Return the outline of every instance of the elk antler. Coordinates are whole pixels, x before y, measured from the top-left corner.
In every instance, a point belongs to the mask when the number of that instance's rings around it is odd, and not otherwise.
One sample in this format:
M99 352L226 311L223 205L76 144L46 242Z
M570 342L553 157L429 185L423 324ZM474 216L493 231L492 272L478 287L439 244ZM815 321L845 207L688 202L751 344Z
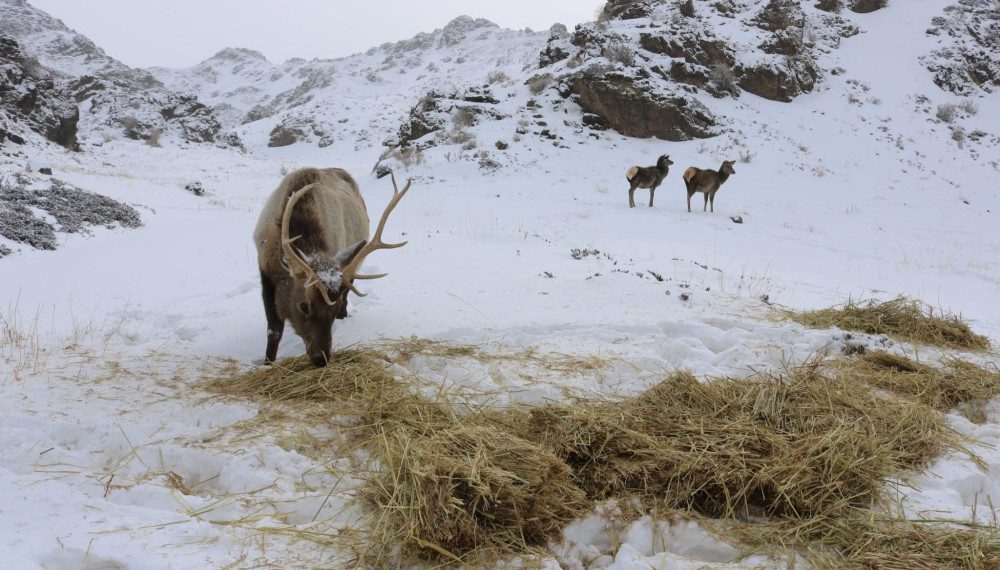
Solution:
M374 251L382 249L394 249L406 245L407 241L389 244L382 242L382 233L389 216L400 200L409 190L412 180L408 178L403 189L399 190L393 173L390 173L393 186L393 195L381 216L378 226L373 237L359 252L348 265L342 269L343 282L349 284L350 290L359 296L366 296L353 286L354 279L376 279L387 276L387 274L365 275L356 273L367 256Z
M292 212L298 201L318 185L310 184L293 193L288 199L281 221L281 245L289 273L298 281L305 281L304 288L317 287L327 305L334 305L335 301L330 298L325 284L320 280L313 269L291 245L303 236L289 237L289 229Z

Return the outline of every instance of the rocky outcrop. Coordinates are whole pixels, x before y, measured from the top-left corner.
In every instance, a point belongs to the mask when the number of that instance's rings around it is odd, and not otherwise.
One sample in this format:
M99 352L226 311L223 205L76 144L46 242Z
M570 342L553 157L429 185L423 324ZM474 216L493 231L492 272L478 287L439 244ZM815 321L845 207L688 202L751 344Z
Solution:
M819 73L813 61L809 58L789 58L782 64L762 64L751 67L741 67L736 71L739 78L737 82L738 86L746 91L762 97L776 101L789 102L802 93L811 92L815 86Z
M450 123L457 129L463 129L474 125L484 118L496 121L505 117L493 107L500 102L488 87L470 87L463 91L449 94L444 94L432 91L423 96L411 110L399 129L398 136L394 139L385 141L385 145L392 148L404 148L432 133L446 130ZM436 142L428 141L423 146L433 146Z
M651 0L609 0L603 9L602 13L602 17L612 19L628 20L649 17L651 13L652 7L655 3Z
M935 84L947 91L960 95L971 95L982 92L993 93L1000 87L1000 5L994 0L962 0L957 4L947 7L944 14L933 19L927 33L940 37L944 45L920 59L934 75Z
M79 118L79 112L75 101L67 91L65 83L54 78L54 74L36 61L25 56L17 42L10 38L0 36L0 144L7 140L21 144L25 142L23 130L32 131L55 143L72 150L78 150L77 134Z
M850 7L851 11L858 13L869 13L884 8L888 5L888 0L854 0Z
M316 142L321 148L333 144L333 138L310 117L291 115L284 117L281 122L274 127L270 133L268 147L284 147L300 142Z
M654 137L670 141L682 141L713 136L718 133L714 129L715 119L706 107L692 97L679 94L660 94L649 82L611 72L590 70L571 77L566 81L575 100L584 111L601 119L595 123L606 125L627 136L645 138Z

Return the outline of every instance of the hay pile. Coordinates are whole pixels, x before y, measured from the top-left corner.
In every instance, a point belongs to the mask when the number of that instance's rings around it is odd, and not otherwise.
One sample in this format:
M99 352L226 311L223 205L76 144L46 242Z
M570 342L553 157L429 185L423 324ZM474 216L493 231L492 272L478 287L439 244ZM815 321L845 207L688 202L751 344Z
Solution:
M961 438L945 425L941 416L914 402L904 402L878 393L862 381L824 376L816 362L776 376L760 375L748 378L724 378L702 383L688 373L678 373L636 397L613 403L587 403L576 406L549 406L532 410L515 429L523 437L552 450L573 469L575 481L593 500L634 495L669 508L690 510L712 517L808 517L860 508L873 508L880 498L884 482L892 475L924 465L948 449L961 448Z
M822 329L836 327L846 330L889 336L906 341L949 348L969 350L990 350L991 344L987 337L974 333L961 316L938 311L920 301L900 296L892 300L881 302L875 300L859 301L849 300L842 305L820 310L800 312L786 311L786 316L809 328Z
M418 386L393 378L390 361L414 348L467 358L468 348L454 350L433 341L392 354L383 346L356 347L335 353L327 368L312 369L305 358L293 359L239 377L213 382L210 388L222 393L282 402L311 402L356 417L355 441L371 454L372 471L360 496L372 512L365 563L380 566L411 556L442 562L476 563L524 552L558 538L566 523L587 512L598 499L637 498L648 507L678 509L699 516L757 523L727 527L747 543L762 548L784 547L804 553L821 567L984 568L1000 557L1000 537L995 530L937 528L878 518L886 511L886 481L907 471L921 468L947 451L966 451L964 438L947 427L942 410L970 399L997 395L1000 375L954 359L941 370L879 352L834 365L816 361L775 374L702 381L679 371L637 396L614 401L588 401L523 409L479 410L425 397Z

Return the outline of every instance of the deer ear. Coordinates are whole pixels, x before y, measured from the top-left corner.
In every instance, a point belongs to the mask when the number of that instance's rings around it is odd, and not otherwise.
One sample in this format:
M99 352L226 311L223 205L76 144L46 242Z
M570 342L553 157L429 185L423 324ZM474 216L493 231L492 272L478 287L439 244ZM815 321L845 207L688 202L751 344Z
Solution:
M364 246L368 243L365 239L335 254L333 260L336 267L343 267L351 262Z

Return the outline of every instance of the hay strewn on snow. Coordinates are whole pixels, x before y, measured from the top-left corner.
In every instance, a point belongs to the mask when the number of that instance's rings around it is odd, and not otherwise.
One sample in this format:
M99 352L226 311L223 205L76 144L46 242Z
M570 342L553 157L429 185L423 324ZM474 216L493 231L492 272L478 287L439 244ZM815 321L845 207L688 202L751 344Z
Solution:
M889 301L880 302L875 300L861 301L849 300L842 305L826 309L800 312L785 311L787 317L810 328L821 329L836 327L846 330L893 337L905 341L949 348L971 350L990 350L991 344L987 337L974 333L961 316L938 311L920 301L901 296Z
M532 410L515 429L519 435L555 451L573 470L578 484L595 500L634 495L670 508L688 509L711 517L807 517L861 507L872 508L880 499L883 483L893 474L922 466L948 449L961 448L960 438L945 425L941 416L922 405L877 394L868 384L847 378L832 379L822 374L817 362L776 375L759 375L748 378L724 378L702 383L688 373L678 373L636 397L616 402L549 406Z
M522 553L558 537L565 524L589 510L596 499L638 498L646 505L732 521L758 521L728 527L751 546L794 548L822 567L987 568L1000 557L1000 537L995 529L958 529L907 523L886 517L885 481L923 466L949 451L967 452L964 438L947 427L942 411L968 401L997 394L998 374L958 360L947 360L943 369L880 353L831 365L817 360L779 373L703 381L679 371L640 395L615 401L589 401L524 409L474 409L427 398L413 385L393 378L390 362L424 352L441 357L469 357L480 352L471 346L410 339L396 352L382 344L337 352L326 369L312 369L304 358L287 360L239 377L211 383L217 392L281 401L318 403L357 417L356 441L371 453L372 473L360 496L371 509L367 564L390 564L409 554L442 562L475 562Z
M871 385L913 399L938 410L947 411L957 408L964 412L984 404L989 400L1000 396L1000 368L986 369L957 358L945 358L936 366L920 363L904 356L877 350L854 361L845 362L841 368L844 374L858 378Z

